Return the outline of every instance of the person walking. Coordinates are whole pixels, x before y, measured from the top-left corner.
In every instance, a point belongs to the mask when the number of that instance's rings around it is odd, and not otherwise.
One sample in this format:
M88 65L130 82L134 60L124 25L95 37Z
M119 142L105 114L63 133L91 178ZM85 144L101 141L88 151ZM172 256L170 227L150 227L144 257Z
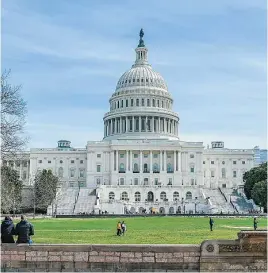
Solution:
M213 231L214 220L210 217L209 223L210 227L210 231Z
M25 219L27 218L23 215L21 215L21 220L16 226L15 231L15 235L17 235L18 236L16 244L17 243L31 243L32 241L30 236L34 235L34 228L32 224Z
M126 230L126 225L124 221L123 221L121 225L122 229L122 235L124 235L127 229Z
M12 220L9 216L6 216L4 220L2 221L1 226L1 242L4 243L15 243L13 236L14 234L15 236L15 227Z
M255 215L253 223L254 225L254 229L256 232L257 228L257 224L258 224L257 218Z
M121 234L121 230L122 228L120 220L117 224L117 236L120 236Z

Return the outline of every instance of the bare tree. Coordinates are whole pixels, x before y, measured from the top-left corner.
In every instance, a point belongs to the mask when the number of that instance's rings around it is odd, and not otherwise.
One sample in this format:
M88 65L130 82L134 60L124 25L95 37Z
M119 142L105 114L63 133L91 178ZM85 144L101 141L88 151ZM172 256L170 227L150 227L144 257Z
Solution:
M15 156L17 152L22 151L28 141L28 139L25 135L24 129L26 113L27 113L26 103L22 97L20 92L21 90L21 86L15 86L11 85L8 81L10 75L10 71L5 71L1 76L1 157L4 158L11 155Z

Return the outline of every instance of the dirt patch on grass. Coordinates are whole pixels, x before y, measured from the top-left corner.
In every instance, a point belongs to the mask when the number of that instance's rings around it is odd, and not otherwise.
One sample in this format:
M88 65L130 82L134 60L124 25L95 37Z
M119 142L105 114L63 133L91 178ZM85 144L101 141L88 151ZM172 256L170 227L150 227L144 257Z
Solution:
M252 227L250 226L233 226L223 225L221 226L226 228L241 229L252 229Z

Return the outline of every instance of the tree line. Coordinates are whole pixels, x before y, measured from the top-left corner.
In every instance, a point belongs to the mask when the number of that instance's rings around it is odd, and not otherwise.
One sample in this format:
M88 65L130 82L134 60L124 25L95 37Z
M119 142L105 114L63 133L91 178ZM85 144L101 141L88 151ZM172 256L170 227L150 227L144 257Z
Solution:
M36 174L34 181L34 184L31 189L30 193L28 193L27 198L29 198L29 207L23 207L22 197L23 183L20 179L18 171L15 170L8 166L1 166L1 172L2 176L1 179L2 184L1 187L1 209L2 213L10 214L11 213L15 214L24 210L33 210L34 214L37 210L37 212L47 213L47 207L51 204L56 197L57 191L59 184L59 180L57 176L53 175L52 171L44 169Z
M253 199L254 202L259 206L264 208L264 212L267 212L267 162L266 162L257 167L255 167L245 173L243 177L244 185L244 190L245 194L248 199Z

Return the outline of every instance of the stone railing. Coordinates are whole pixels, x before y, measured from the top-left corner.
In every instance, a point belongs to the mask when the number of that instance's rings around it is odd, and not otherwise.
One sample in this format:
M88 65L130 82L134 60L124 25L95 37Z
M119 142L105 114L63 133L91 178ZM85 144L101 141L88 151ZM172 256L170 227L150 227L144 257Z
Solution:
M30 245L2 244L1 253L1 272L11 271L36 272L44 271L57 272L102 272L107 271L112 272L163 271L167 272L172 271L205 272L203 271L215 272L226 271L224 272L237 271L266 271L267 267L266 246L267 248L267 231L241 231L238 235L238 240L210 240L204 241L201 245L67 245Z

